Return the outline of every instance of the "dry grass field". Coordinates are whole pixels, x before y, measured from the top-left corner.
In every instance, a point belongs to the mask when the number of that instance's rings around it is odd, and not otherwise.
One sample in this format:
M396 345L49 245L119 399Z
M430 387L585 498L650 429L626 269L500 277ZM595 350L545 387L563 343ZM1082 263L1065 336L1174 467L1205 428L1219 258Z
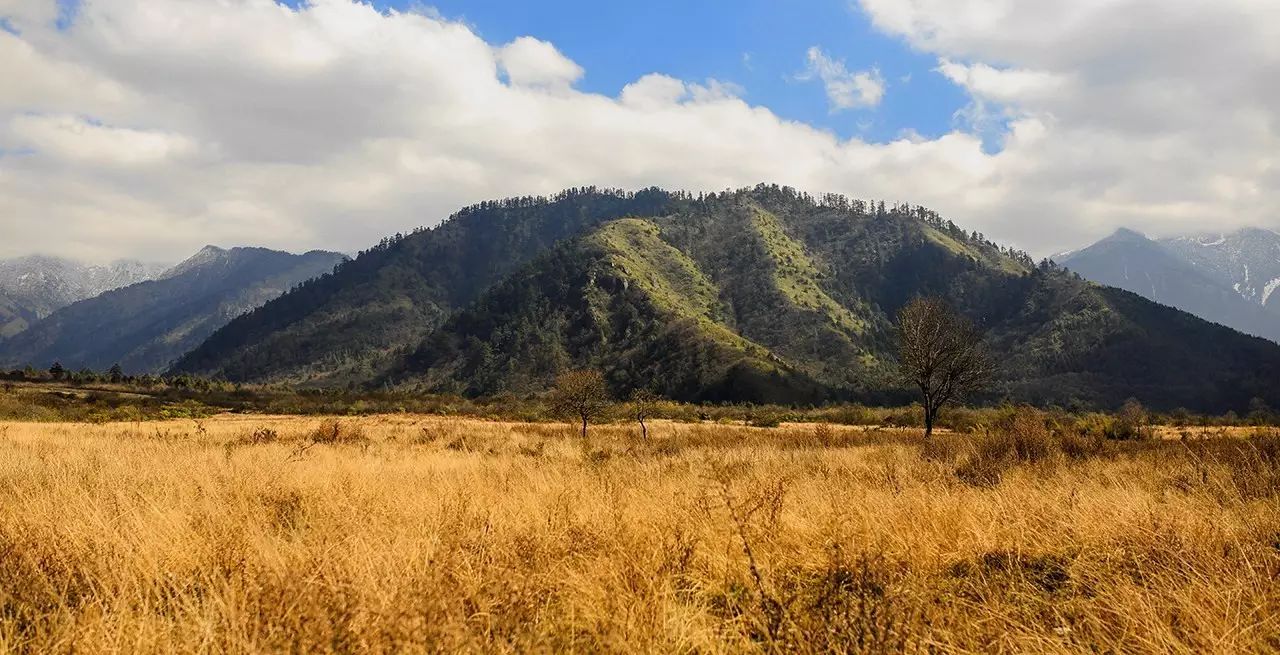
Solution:
M989 436L941 435L925 446L916 432L801 425L776 428L658 423L648 443L629 425L598 426L585 446L568 427L405 416L332 420L222 415L205 421L112 424L0 423L0 650L11 652L820 652L1243 653L1280 651L1280 438L1263 434L1107 444L1048 432L1034 420L1019 420Z

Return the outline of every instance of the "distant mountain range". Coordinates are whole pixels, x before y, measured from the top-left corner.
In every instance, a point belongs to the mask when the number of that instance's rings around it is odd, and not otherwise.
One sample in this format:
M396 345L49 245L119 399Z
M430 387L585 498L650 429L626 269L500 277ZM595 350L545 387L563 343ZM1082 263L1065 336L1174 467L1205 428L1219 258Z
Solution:
M168 265L141 262L134 260L119 260L106 265L90 265L63 258L39 255L0 260L0 339L10 337L25 330L30 324L71 303L98 295L104 292L154 278L167 269Z
M1003 372L989 399L1114 408L1131 396L1158 408L1186 407L1206 411L1244 410L1254 396L1280 407L1280 347L1152 302L1125 290L1091 284L1051 264L1036 266L1026 254L1002 249L920 207L890 207L832 196L816 199L783 187L765 186L698 197L652 189L634 194L578 188L551 198L519 198L468 207L435 228L392 239L224 326L175 364L171 372L204 374L245 382L287 382L306 386L389 385L471 395L540 392L564 369L587 366L601 369L617 393L644 386L681 400L807 403L838 399L903 403L914 394L896 375L893 318L897 310L917 294L940 294L985 329ZM1156 247L1131 260L1157 272L1115 271L1163 293L1180 286L1177 274L1214 290L1214 279ZM1104 249L1129 257L1126 240L1138 235L1122 234Z
M212 332L237 316L276 298L301 282L331 271L345 256L335 253L316 251L298 255L258 248L234 248L229 250L208 246L187 260L146 280L70 303L31 323L25 330L0 341L0 365L9 367L30 364L45 368L57 360L69 369L90 368L102 371L117 363L130 373L162 372L175 359L201 343Z
M1227 234L1212 234L1155 240L1125 228L1086 248L1054 257L1057 262L1090 280L1128 290L1160 303L1174 307L1243 332L1280 342L1280 258L1280 234L1259 228L1248 228Z

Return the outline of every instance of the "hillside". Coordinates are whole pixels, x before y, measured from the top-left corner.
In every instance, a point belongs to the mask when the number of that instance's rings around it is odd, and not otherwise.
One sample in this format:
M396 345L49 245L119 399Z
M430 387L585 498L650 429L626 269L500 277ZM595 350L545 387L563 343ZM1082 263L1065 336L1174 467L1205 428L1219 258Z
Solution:
M233 318L283 294L302 281L326 273L345 258L339 254L315 251L300 256L258 248L221 249L210 246L155 279L111 291L71 304L32 324L29 329L0 343L0 366L36 365L42 368L57 360L70 370L85 367L103 370L118 362L128 372L159 372Z
M4 292L0 290L0 341L26 329L30 323L38 320L36 313L29 305L20 302L10 297Z
M618 393L644 385L685 400L811 402L840 399L898 403L911 397L895 375L894 313L915 294L941 294L985 328L1004 369L991 397L1080 406L1116 406L1131 396L1156 407L1212 410L1243 409L1255 395L1280 406L1280 392L1267 380L1280 374L1280 348L1116 290L1089 283L1049 263L1036 266L1022 253L1006 251L918 207L888 207L834 197L815 199L780 187L764 186L697 198L653 190L634 195L582 189L550 199L491 202L463 211L439 227L392 240L225 327L174 366L174 371L204 373L241 381L292 381L315 385L390 384L469 394L538 392L566 367L595 366L604 370Z
M1242 253L1241 247L1231 248L1226 237L1212 239L1176 239L1156 241L1130 230L1123 229L1086 248L1056 258L1059 263L1089 280L1127 290L1164 305L1170 306L1248 334L1280 341L1280 312L1263 306L1264 287L1245 287L1231 276L1243 272L1243 278L1248 280L1250 267L1232 258L1230 253ZM1254 271L1275 273L1280 261L1273 262L1268 270L1261 257L1255 257Z
M390 239L337 268L334 273L305 283L298 289L227 325L174 365L174 372L200 372L238 380L330 385L368 382L416 346L455 310L475 300L481 292L524 263L587 226L626 215L654 215L668 203L667 193L655 190L626 195L585 189L568 191L552 199L523 198L483 203L464 209L436 228Z
M1259 228L1245 228L1224 234L1210 234L1159 240L1160 244L1207 274L1219 280L1250 302L1268 307L1280 316L1280 294L1275 293L1280 287L1280 235L1273 231Z
M154 278L168 267L156 264L149 264L133 260L119 260L106 265L90 265L63 258L40 255L33 255L0 261L0 339L10 337L26 329L30 324L71 303L98 295L104 292Z

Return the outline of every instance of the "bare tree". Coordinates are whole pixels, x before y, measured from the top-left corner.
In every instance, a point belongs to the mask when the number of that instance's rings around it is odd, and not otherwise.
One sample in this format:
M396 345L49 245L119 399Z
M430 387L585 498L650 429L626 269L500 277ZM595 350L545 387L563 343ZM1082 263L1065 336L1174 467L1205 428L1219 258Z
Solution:
M916 297L898 312L898 327L900 342L900 367L903 375L912 381L921 391L925 415L925 436L930 438L939 410L946 404L986 387L993 375L994 367L984 346L983 336L972 323L952 310L942 299L934 297L924 298Z
M647 427L645 421L652 413L657 402L662 398L648 389L638 388L632 392L629 401L631 414L635 417L641 427L643 440L648 440Z
M602 374L595 370L585 369L566 372L559 376L551 396L553 410L559 413L573 416L581 420L581 436L586 439L589 420L597 417L609 407L612 401Z

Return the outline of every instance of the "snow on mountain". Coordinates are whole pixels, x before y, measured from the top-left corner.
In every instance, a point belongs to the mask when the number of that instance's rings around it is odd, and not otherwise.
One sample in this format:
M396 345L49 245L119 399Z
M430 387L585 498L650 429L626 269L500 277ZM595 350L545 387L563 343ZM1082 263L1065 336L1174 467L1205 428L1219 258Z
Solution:
M1275 290L1280 287L1280 234L1262 228L1246 228L1227 234L1207 234L1159 240L1160 245L1234 289L1248 301L1265 306L1274 301L1272 297ZM1280 309L1280 303L1275 308Z
M5 298L5 311L0 311L0 337L9 337L25 329L27 325L75 302L96 296L108 291L156 278L166 269L165 265L123 259L104 265L91 265L63 258L41 255L32 255L0 261L0 297Z

